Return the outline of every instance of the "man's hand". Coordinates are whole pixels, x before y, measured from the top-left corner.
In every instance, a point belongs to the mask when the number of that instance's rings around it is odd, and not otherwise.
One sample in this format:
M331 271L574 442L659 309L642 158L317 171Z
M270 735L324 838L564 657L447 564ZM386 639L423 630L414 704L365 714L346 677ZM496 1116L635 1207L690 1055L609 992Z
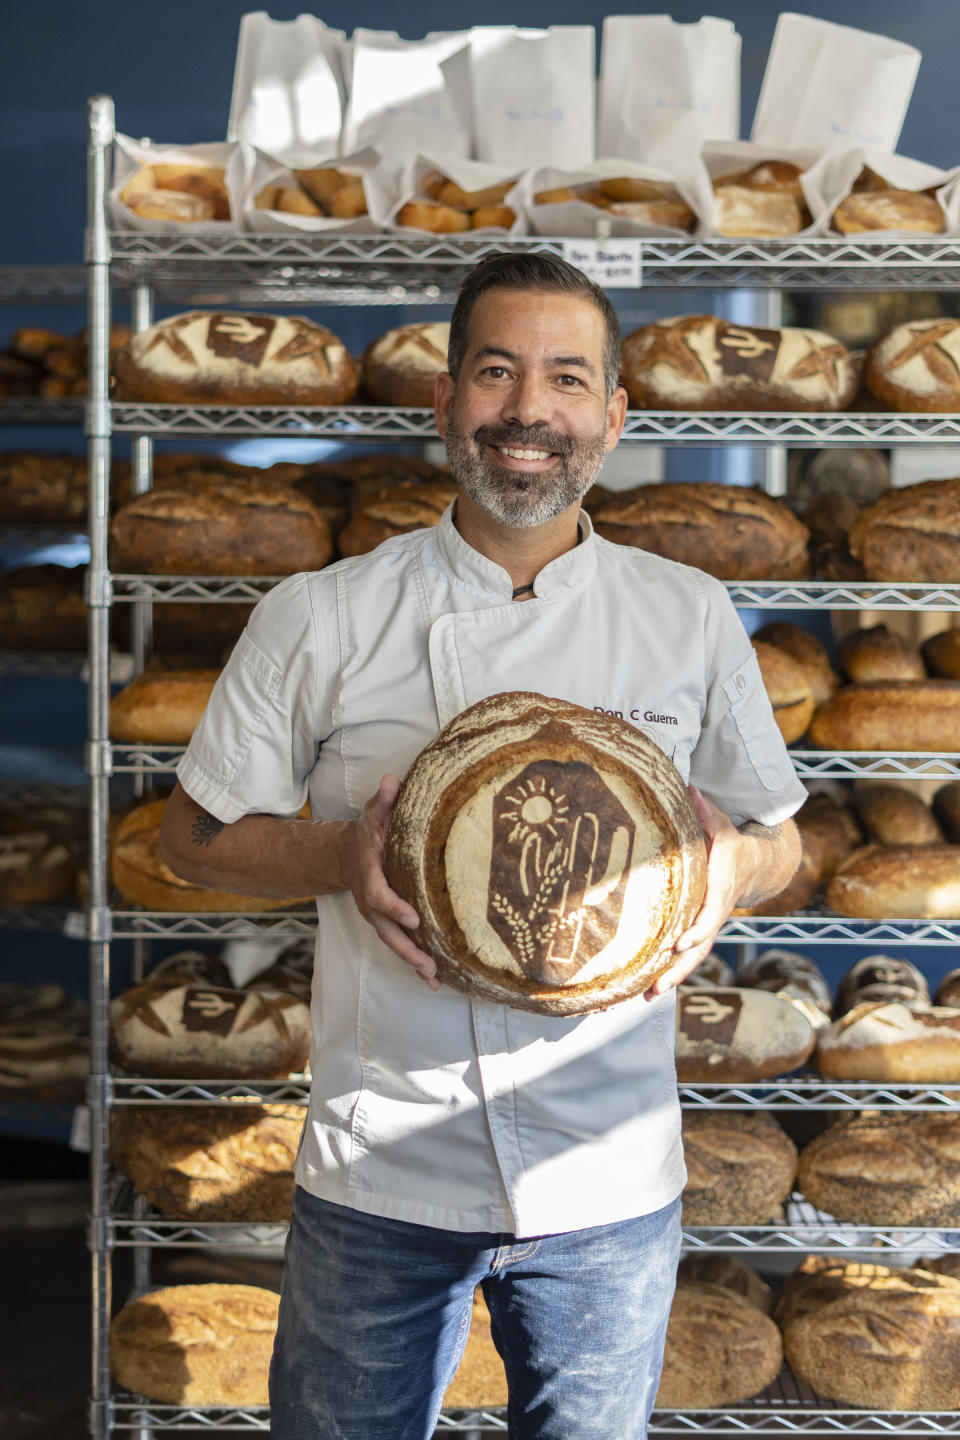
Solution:
M373 927L380 939L420 976L432 990L440 990L435 961L415 945L408 932L420 924L416 911L390 888L383 871L382 859L387 829L400 784L396 776L387 774L382 778L378 791L365 805L359 818L344 825L339 847L344 885L350 890L361 914Z
M678 938L674 946L675 962L654 983L646 993L647 999L659 996L683 982L710 953L719 930L739 902L749 903L779 892L789 881L799 862L799 837L791 820L780 826L766 827L749 822L738 830L723 812L693 786L688 786L688 791L704 832L707 848L707 872L705 894L700 910L689 927Z

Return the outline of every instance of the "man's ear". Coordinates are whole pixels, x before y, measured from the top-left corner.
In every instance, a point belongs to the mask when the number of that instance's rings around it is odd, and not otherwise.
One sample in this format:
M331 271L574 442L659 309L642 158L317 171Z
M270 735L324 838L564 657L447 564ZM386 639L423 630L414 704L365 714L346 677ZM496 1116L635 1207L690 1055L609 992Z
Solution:
M449 414L455 390L455 383L449 372L444 371L437 375L435 381L434 408L436 425L440 438L445 438L447 430Z
M605 450L609 453L618 443L625 422L628 398L624 387L617 387L607 405L607 420Z

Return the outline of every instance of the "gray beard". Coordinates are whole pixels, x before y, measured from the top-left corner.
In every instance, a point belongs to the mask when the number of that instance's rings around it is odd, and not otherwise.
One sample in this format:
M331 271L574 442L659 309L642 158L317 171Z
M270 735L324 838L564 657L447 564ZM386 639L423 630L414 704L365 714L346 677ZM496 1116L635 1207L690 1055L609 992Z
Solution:
M581 499L598 477L606 455L605 432L586 440L572 441L569 436L515 427L482 427L469 437L450 418L446 438L446 449L453 476L465 495L493 519L511 528L535 528L555 518ZM555 451L562 457L559 471L550 475L520 473L486 460L481 445L489 443Z

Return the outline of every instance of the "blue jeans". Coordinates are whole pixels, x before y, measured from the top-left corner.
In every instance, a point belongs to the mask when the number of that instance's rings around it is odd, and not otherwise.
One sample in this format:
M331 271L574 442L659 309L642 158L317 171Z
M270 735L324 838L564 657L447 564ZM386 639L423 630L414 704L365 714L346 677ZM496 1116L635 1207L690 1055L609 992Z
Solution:
M446 1389L459 1363L468 1332L474 1286L480 1285L491 1314L493 1339L504 1361L509 1391L509 1436L526 1440L643 1440L657 1387L681 1241L680 1199L655 1213L619 1223L551 1236L517 1239L507 1234L453 1232L376 1217L317 1199L298 1187L286 1252L277 1339L270 1374L272 1440L430 1440Z

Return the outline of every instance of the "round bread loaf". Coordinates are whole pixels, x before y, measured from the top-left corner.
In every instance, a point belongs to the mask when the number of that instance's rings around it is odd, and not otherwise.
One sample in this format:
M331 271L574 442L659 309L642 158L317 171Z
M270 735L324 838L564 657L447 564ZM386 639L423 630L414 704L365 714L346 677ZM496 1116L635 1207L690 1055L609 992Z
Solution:
M407 325L390 330L370 343L364 352L361 364L362 383L365 390L376 404L408 407L432 407L434 402L434 383L437 375L446 371L449 322L427 322Z
M956 1336L960 1321L960 1281L948 1289L946 1277L937 1277L944 1281L943 1289L877 1289L871 1285L798 1318L784 1328L785 1354L796 1376L823 1397L876 1411L899 1410L939 1411L960 1408L960 1370L956 1363Z
M954 1283L920 1268L914 1269L898 1266L893 1268L868 1262L851 1261L831 1256L807 1255L798 1267L786 1277L775 1310L775 1318L784 1331L796 1320L838 1300L854 1296L864 1291L901 1293L922 1290L954 1289Z
M0 904L21 906L51 902L71 894L76 874L76 860L68 845L46 831L33 830L10 834L0 834Z
M896 411L928 413L960 411L960 321L950 318L913 320L897 326L878 339L867 352L863 379L871 393L884 404Z
M307 902L311 897L281 899L237 894L199 887L174 874L159 853L158 834L166 800L148 800L123 817L113 836L111 870L113 881L125 902L150 910L202 912L259 911L273 910Z
M223 960L218 957L193 950L185 950L164 958L151 968L147 977L148 983L155 986L177 985L185 982L224 987L230 987L232 983L230 972Z
M368 497L355 505L352 517L338 537L338 547L343 557L367 553L389 538L436 525L457 494L456 486L451 482L430 481L425 483L406 483L378 495Z
M314 966L315 944L313 937L304 937L283 948L270 966L254 975L247 983L246 988L251 990L272 989L291 993L310 1004Z
M808 573L807 530L781 502L754 488L699 482L660 484L606 494L590 511L596 532L615 543L629 544L704 570L722 580L801 579Z
M946 974L941 981L934 995L934 1004L939 1007L954 1008L960 1008L960 969L953 969Z
M678 1288L705 1284L721 1287L767 1314L771 1312L773 1303L772 1292L770 1288L751 1267L732 1255L720 1253L694 1252L684 1256L679 1263L677 1275Z
M806 678L815 706L820 704L836 691L840 682L823 644L810 632L790 622L777 621L766 624L755 631L752 638L755 644L761 642L774 646L784 652L800 666Z
M25 1022L36 1024L47 1024L81 1034L86 1032L88 1020L88 1006L63 986L50 982L35 984L20 982L0 982L0 1028L15 1029Z
M311 1026L309 1006L289 992L239 989L198 984L154 985L148 982L129 988L111 1002L109 1014L111 1058L124 1069L132 1073L179 1078L265 1079L281 1077L304 1070L309 1053Z
M210 1284L174 1286L154 1291L128 1304L114 1317L110 1329L110 1355L112 1375L120 1386L154 1400L173 1404L242 1407L268 1404L268 1371L276 1332L279 1294L247 1285Z
M109 730L112 738L128 742L179 745L187 744L202 715L219 673L216 669L169 670L161 674L142 674L111 698L109 713Z
M806 732L814 713L814 698L806 669L788 653L775 645L755 639L753 645L757 656L764 685L771 703L776 724L786 744L799 739Z
M849 194L833 211L832 226L842 234L852 234L893 230L908 233L942 233L945 221L944 213L936 197L925 193L898 189L891 189L883 191Z
M844 687L816 710L808 732L809 741L819 748L843 751L960 751L960 681L944 680L888 681Z
M675 1292L668 1324L662 1371L655 1404L660 1409L692 1409L733 1404L758 1394L775 1380L782 1366L783 1350L780 1333L775 1323L758 1308L719 1285L683 1285Z
M960 679L960 627L954 626L929 637L921 644L921 651L928 670L931 675L945 678Z
M81 1105L89 1072L89 1039L72 1023L62 1024L54 1017L25 1018L0 1024L0 1096L4 1099L30 1099L51 1103Z
M960 779L939 787L933 796L932 809L948 840L954 843L960 843Z
M632 406L657 410L839 411L851 404L858 384L857 368L847 349L831 336L817 330L740 326L708 314L667 318L642 327L624 338L622 354L622 380Z
M3 649L22 650L83 651L87 644L88 612L84 597L84 572L82 567L72 568L46 563L9 571L0 578L0 632Z
M225 405L302 406L343 404L355 394L358 378L351 358L343 343L326 328L300 316L193 311L166 318L133 337L114 359L118 399L145 402Z
M927 981L918 968L906 959L879 954L859 958L840 979L836 997L835 1014L838 1018L857 1005L875 1001L898 1002L908 1005L918 1004L924 1007L929 1005L930 999Z
M818 1032L815 1065L823 1077L834 1079L931 1083L955 1083L960 1081L960 1012L952 1008L910 1006L900 1003L859 1003L832 1024Z
M823 974L813 960L804 955L779 949L771 949L761 953L741 967L737 980L741 986L765 990L788 999L798 1006L815 1027L830 1019L832 1008L832 993Z
M797 1187L813 1205L840 1221L866 1225L951 1227L960 1211L960 1115L890 1114L875 1113L843 1118L803 1149L798 1162Z
M891 491L861 511L851 526L848 539L851 552L862 565L867 578L890 581L957 582L960 578L960 478L924 481ZM960 411L960 386L958 382L955 401L941 408ZM957 327L958 351L960 356L960 321L946 322Z
M836 801L831 795L818 793L810 796L794 818L802 837L816 842L821 856L821 883L825 884L829 882L839 865L854 849L864 842L858 822L849 807Z
M115 567L133 572L151 574L283 575L322 568L334 553L328 525L317 507L297 490L267 482L222 479L197 487L165 488L140 495L116 514L111 525Z
M747 1081L781 1076L805 1062L814 1049L815 1031L809 1020L787 999L766 991L743 988L681 991L677 1002L676 1061L677 1077L682 1083Z
M719 987L723 988L735 985L735 974L730 965L716 952L711 952L701 961L693 972L684 979L682 983L685 987L714 989Z
M926 671L918 649L913 643L883 624L850 632L839 641L837 651L839 662L848 680L854 683L868 683L880 681L921 680L926 679Z
M688 1180L683 1193L683 1223L687 1226L719 1226L762 1225L776 1218L793 1187L797 1162L797 1149L768 1112L707 1111L686 1109L683 1113L683 1141Z
M705 885L705 848L701 827L679 773L658 747L624 721L541 695L510 692L476 703L448 724L415 761L401 787L387 837L383 866L390 886L413 906L421 919L415 941L436 960L440 979L475 996L546 1014L571 1015L602 1009L645 991L672 962L672 945L700 909Z
M252 1106L244 1104L231 1108L204 1106L116 1107L110 1124L110 1152L113 1162L146 1200L165 1216L178 1219L280 1223L290 1219L294 1187L293 1168L305 1113L301 1106Z
M826 899L828 906L840 914L866 919L915 918L951 919L960 917L960 846L941 844L919 845L868 845L854 852L839 868L827 888Z
M79 529L86 526L88 495L87 461L83 455L20 451L0 452L0 523L75 524Z
M886 845L918 845L943 842L945 837L929 805L917 794L895 783L878 781L856 786L853 796L855 809L868 841Z

